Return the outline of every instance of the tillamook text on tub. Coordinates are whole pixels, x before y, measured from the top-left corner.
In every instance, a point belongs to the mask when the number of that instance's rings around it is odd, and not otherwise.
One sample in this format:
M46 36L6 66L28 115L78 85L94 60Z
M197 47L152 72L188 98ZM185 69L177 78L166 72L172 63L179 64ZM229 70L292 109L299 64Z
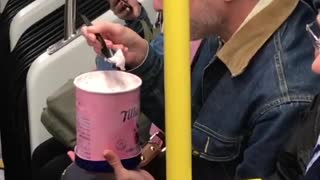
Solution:
M127 121L128 120L132 119L138 116L139 114L138 108L134 107L130 109L129 110L123 111L121 113L123 116L123 122Z

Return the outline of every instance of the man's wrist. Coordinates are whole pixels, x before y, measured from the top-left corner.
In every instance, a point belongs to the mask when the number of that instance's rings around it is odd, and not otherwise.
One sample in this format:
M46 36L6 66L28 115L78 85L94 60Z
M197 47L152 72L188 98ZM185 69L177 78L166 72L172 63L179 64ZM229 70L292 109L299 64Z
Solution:
M145 51L144 55L140 56L142 57L137 57L137 61L134 63L130 65L129 66L129 71L133 71L137 69L143 65L147 58L149 53L149 43L145 40L144 40L145 42L143 47L141 48L144 49L145 49Z

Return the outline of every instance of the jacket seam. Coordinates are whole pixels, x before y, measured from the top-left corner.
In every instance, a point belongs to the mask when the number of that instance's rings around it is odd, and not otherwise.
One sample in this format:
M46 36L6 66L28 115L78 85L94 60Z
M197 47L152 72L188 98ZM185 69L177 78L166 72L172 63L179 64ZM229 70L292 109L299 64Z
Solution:
M281 94L289 101L290 101L290 97L288 92L288 88L287 81L285 75L283 64L284 56L284 52L282 47L281 42L280 32L275 33L274 44L276 52L275 57L274 55L276 73L278 80Z
M230 154L232 155L220 157L208 154L201 152L200 153L200 158L206 159L206 160L210 161L214 161L221 162L230 161L237 158L239 155L239 151L238 151L235 153Z
M199 130L207 134L207 135L212 137L220 141L227 143L238 143L240 142L242 138L241 136L235 137L227 137L220 134L212 130L206 126L201 124L197 122L195 122L193 126L194 128Z
M282 105L296 103L311 103L313 99L314 96L310 95L300 96L291 95L290 97L289 95L289 99L286 97L282 97L275 99L264 105L259 109L256 111L258 112L253 115L253 123L255 124L258 120L259 119L267 113L274 109L274 108L278 107Z

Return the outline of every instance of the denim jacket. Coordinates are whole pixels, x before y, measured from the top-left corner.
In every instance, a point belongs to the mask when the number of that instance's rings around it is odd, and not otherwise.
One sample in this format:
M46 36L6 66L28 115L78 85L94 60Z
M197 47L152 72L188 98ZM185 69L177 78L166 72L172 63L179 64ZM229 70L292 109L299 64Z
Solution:
M311 72L311 66L314 56L314 50L311 42L305 30L305 24L315 19L315 13L305 3L299 2L291 14L271 35L256 52L243 72L233 75L227 67L216 54L223 45L216 36L207 38L202 44L191 74L192 86L192 143L195 156L217 164L223 164L227 162L234 162L235 169L228 176L244 178L266 177L273 173L277 154L290 134L290 129L303 111L311 103L314 96L320 89L320 77ZM139 67L131 72L142 78L143 82L142 88L141 107L143 112L160 127L164 128L164 60L150 46L146 61ZM207 171L205 175L211 179L215 177L215 171ZM241 48L236 50L241 51Z

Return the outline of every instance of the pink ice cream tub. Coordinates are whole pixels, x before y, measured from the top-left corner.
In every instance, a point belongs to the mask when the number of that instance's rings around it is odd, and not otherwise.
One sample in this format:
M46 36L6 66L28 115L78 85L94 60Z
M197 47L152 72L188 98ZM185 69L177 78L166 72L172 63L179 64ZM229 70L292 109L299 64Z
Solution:
M120 158L124 166L128 169L135 169L140 162L141 149L138 143L138 136L137 121L140 111L140 87L143 81L137 76L126 72L118 71L95 71L82 74L75 78L74 83L76 87L76 122L77 138L75 152L76 155L75 160L78 166L89 171L102 172L112 172L113 170L103 157L103 153L106 149L114 151Z

